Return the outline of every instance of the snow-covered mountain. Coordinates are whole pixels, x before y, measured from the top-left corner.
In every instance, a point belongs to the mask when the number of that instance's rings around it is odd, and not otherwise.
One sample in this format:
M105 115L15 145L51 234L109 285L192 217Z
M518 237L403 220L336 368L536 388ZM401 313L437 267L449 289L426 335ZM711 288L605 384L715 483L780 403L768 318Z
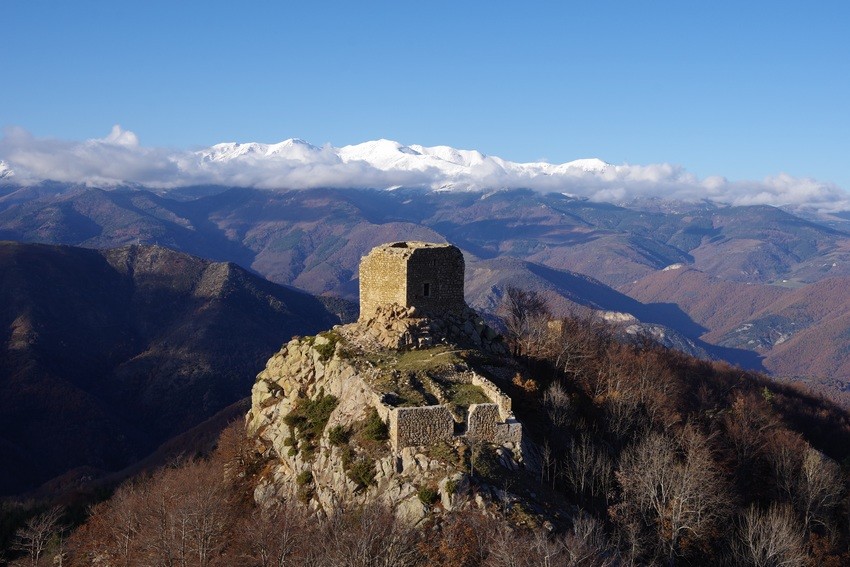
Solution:
M0 160L0 179L8 179L14 176L14 172L10 166L4 161Z
M478 189L502 187L481 183L482 178L510 177L531 179L537 176L571 176L582 173L598 173L614 167L598 159L582 159L560 164L542 162L518 163L487 155L475 150L463 150L445 146L426 147L419 145L405 146L399 142L383 139L338 148L330 146L319 147L299 139L289 139L275 144L249 143L223 143L195 152L201 167L214 168L216 164L239 163L265 167L291 167L296 164L307 165L368 167L376 173L390 174L397 180L413 173L411 185L424 185L434 189ZM429 180L417 174L429 174Z
M0 182L26 186L46 180L103 187L135 184L165 191L178 187L211 185L249 187L277 190L320 188L356 188L395 189L400 187L442 191L485 191L521 189L560 193L593 200L620 204L644 200L689 203L707 201L724 204L791 206L818 212L850 211L850 195L835 184L781 174L758 181L731 181L719 176L701 179L681 167L665 163L642 165L625 164L613 165L596 158L575 160L557 164L544 161L516 162L475 151L442 146L407 145L384 139L339 147L329 145L317 146L295 138L272 144L228 142L192 151L142 146L135 134L116 125L107 137L79 142L37 138L21 133L0 140Z

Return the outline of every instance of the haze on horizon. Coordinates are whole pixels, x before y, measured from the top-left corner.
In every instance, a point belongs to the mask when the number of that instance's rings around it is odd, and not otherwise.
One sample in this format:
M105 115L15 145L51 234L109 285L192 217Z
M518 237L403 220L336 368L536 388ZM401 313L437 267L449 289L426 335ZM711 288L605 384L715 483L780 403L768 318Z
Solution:
M694 190L720 182L731 196L759 196L780 180L794 196L790 204L845 201L850 178L845 164L850 126L850 46L845 33L850 6L837 2L821 3L815 10L792 2L684 4L672 2L645 4L605 2L582 6L554 3L467 5L443 2L423 4L372 2L368 10L351 2L312 6L254 3L234 9L232 2L105 4L91 0L66 5L37 0L4 4L6 49L0 51L5 86L0 91L0 158L16 165L9 155L27 138L29 146L67 157L101 139L113 124L122 124L144 156L174 155L224 142L275 142L294 137L337 147L385 138L408 144L472 149L515 162L565 163L580 158L597 158L618 166L667 168L678 185L683 175Z

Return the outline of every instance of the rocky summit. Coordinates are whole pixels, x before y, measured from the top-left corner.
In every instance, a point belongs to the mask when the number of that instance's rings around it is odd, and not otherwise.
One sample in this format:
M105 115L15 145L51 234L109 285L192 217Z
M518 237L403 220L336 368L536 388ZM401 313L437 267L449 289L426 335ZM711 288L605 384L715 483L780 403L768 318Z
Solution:
M374 306L355 323L336 326L315 336L294 338L270 359L253 386L251 409L247 417L248 432L258 456L258 479L254 495L260 505L296 497L319 513L329 512L347 504L377 501L393 506L398 516L417 523L430 513L465 506L487 507L489 496L518 500L524 497L485 484L477 486L475 497L467 490L476 467L489 469L490 480L533 467L533 451L523 439L523 428L512 412L512 401L502 388L525 373L515 360L508 357L502 338L469 307L439 311L424 309L413 299L406 305L391 303ZM411 278L400 277L399 286L408 286ZM436 285L428 292L439 295L441 287ZM392 286L384 279L381 286Z

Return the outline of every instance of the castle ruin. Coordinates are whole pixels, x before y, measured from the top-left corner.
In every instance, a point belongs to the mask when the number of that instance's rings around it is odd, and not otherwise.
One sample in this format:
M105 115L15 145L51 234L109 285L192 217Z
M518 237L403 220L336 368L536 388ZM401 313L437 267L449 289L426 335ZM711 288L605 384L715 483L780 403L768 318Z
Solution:
M460 250L453 245L410 241L383 244L374 248L361 260L359 273L360 283L360 320L367 319L375 313L379 306L394 304L432 314L462 313L466 306L464 299L464 259Z

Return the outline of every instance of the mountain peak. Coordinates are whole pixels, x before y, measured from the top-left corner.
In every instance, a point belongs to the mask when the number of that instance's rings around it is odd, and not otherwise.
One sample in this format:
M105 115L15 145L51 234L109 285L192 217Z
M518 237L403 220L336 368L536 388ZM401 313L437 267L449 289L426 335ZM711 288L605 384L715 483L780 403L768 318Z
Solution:
M0 180L8 179L14 176L15 174L11 167L4 161L0 160Z

